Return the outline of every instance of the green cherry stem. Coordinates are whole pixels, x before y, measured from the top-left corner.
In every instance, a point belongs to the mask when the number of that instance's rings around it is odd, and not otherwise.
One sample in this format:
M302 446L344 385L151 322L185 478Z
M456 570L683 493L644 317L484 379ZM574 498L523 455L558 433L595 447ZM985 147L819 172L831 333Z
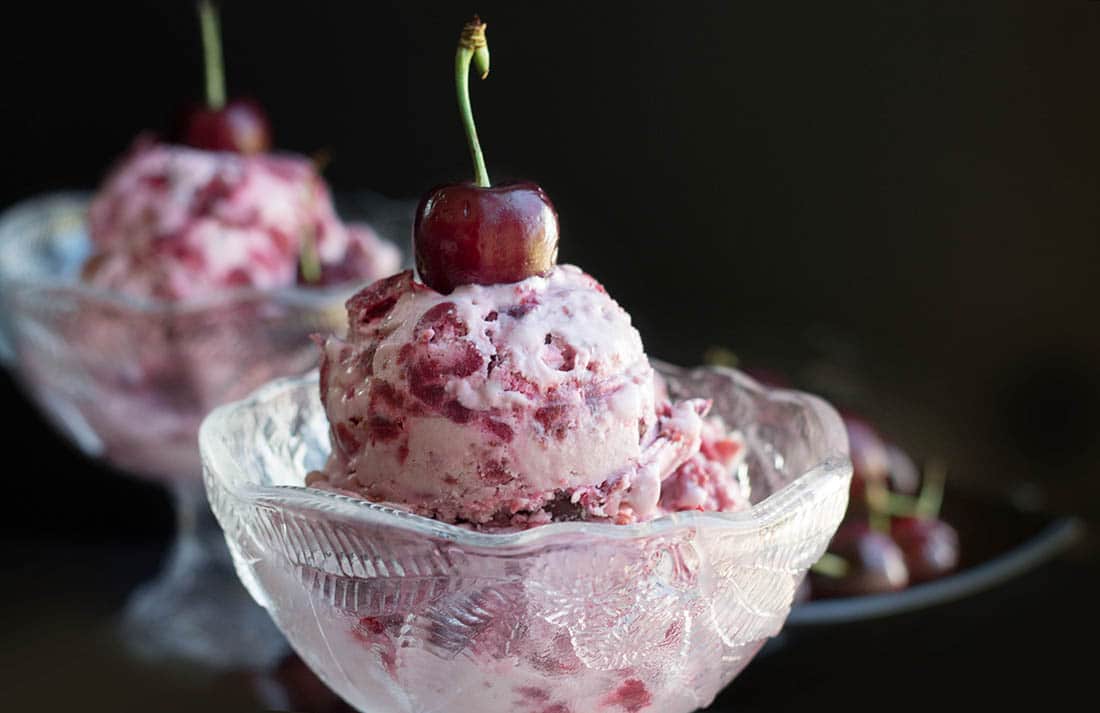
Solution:
M304 281L311 284L319 282L322 275L322 267L317 244L317 235L316 224L311 222L304 229L299 257L299 268ZM310 160L319 178L331 160L331 155L325 148L314 153ZM317 193L312 185L307 188L303 201L304 214L308 216L314 213L317 199Z
M306 283L313 284L320 280L322 271L320 257L317 250L315 228L307 227L304 234L299 257L299 268L303 279Z
M199 0L198 7L202 39L205 69L206 95L207 106L211 109L218 110L224 107L226 100L225 92L224 69L221 45L218 12L212 0Z
M872 529L889 535L891 517L889 491L885 483L869 482L866 486L865 494L869 509L869 524Z
M817 562L811 566L811 570L820 575L832 578L840 578L846 575L850 568L849 563L842 557L833 553L825 552Z
M476 16L464 26L459 42L455 60L455 75L460 114L462 119L475 168L475 182L480 187L490 187L490 181L479 142L471 108L469 94L469 70L472 61L483 80L489 73L489 55L485 33L487 26Z
M946 477L946 467L939 460L933 460L927 464L925 469L922 488L918 496L915 510L918 518L930 519L938 517L942 506Z

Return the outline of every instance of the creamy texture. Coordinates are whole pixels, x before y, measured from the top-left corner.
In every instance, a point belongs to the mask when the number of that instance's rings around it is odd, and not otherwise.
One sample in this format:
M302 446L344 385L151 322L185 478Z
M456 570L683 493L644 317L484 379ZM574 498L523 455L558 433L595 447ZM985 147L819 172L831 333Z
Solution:
M749 507L749 486L747 474L741 466L745 456L743 442L739 433L731 432L719 418L710 418L703 421L699 441L699 449L662 481L659 505L662 514L687 510L712 511L734 511Z
M709 402L696 398L673 404L659 397L654 373L630 317L593 278L567 264L546 275L507 285L464 286L445 296L422 285L406 272L375 284L348 301L348 336L322 340L321 394L331 426L333 452L324 472L311 475L310 484L345 490L451 522L526 526L554 520L602 518L622 523L648 519L665 512L736 501L721 494L744 488L733 476L733 460L706 467L712 461L702 454ZM662 496L662 482L692 459L700 459L699 476L676 480L676 494ZM703 480L719 473L730 485L710 486Z
M322 283L354 279L369 281L398 270L400 253L365 226L345 226L336 215L327 187L306 158L290 155L268 154L245 156L232 153L203 151L180 146L141 141L109 176L90 206L89 223L94 252L85 267L84 278L92 284L138 297L183 300L237 287L275 288L293 285L299 278L299 259L304 245L313 244L320 262Z

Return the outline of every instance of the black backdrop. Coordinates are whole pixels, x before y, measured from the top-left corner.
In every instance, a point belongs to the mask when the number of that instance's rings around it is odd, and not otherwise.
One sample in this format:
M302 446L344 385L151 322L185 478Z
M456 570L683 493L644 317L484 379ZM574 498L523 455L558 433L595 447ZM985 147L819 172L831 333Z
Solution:
M748 363L801 373L824 353L859 376L871 415L919 456L945 456L959 482L996 492L1035 482L1047 508L1097 516L1100 503L1096 469L1100 423L1100 131L1100 3L1081 0L970 2L598 3L223 2L223 28L230 92L259 96L273 115L278 146L299 151L332 150L329 178L337 189L370 188L395 197L414 197L433 184L471 173L453 99L452 60L458 29L474 9L488 22L493 74L471 91L491 175L537 179L553 197L563 221L562 259L585 266L632 313L653 355L694 363L711 344L732 348ZM201 89L199 38L190 2L36 3L5 23L0 206L48 189L92 186L140 129L166 127L174 109ZM157 489L94 470L51 435L9 383L5 385L8 446L16 452L9 478L10 498L29 503L0 524L11 539L132 540L166 534L168 507ZM57 487L68 495L46 516L40 494Z
M632 313L654 355L694 363L711 344L731 348L752 365L799 367L824 350L841 354L876 395L873 414L919 454L947 455L961 478L1000 484L1043 477L1057 502L1080 507L1082 490L1099 493L1087 468L1098 456L1100 333L1100 173L1100 2L690 3L446 3L446 7L420 2L274 3L225 1L223 27L230 91L262 97L274 119L278 145L295 151L332 150L329 176L337 189L370 188L395 197L414 197L432 184L471 174L453 97L452 60L457 30L473 8L488 21L493 73L471 90L491 174L539 180L557 203L563 226L562 259L584 265ZM201 93L200 46L190 2L38 3L0 45L6 70L0 204L54 188L92 187L139 130L165 128L180 103Z

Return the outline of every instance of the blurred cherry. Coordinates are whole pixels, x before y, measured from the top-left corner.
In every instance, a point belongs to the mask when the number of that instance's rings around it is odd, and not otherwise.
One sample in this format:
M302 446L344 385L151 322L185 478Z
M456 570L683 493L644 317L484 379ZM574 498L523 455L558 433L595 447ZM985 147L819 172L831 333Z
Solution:
M863 520L842 523L827 551L846 564L845 571L828 575L811 570L811 584L814 597L842 597L893 592L903 589L908 585L909 578L904 556L900 548L887 534L873 529Z
M198 9L203 40L206 94L205 103L191 107L184 112L180 122L179 139L188 146L211 151L227 151L249 154L265 152L272 147L271 125L265 112L256 100L244 98L236 98L227 101L217 8L211 0L199 0Z
M186 112L181 122L180 139L186 145L205 150L234 152L246 155L267 152L272 146L270 122L259 103L253 99L236 98L216 109L204 104L192 106Z
M912 583L924 582L941 577L951 572L959 565L959 539L956 530L945 522L937 518L901 517L893 520L891 524L891 535L903 553Z
M868 485L887 487L891 468L891 454L885 441L867 421L851 415L845 415L843 419L847 430L851 458L853 466L849 506L850 512L859 513L866 511L866 496Z
M911 496L917 495L921 485L921 477L920 470L909 455L901 448L893 444L887 444L890 464L888 479L890 489L895 492Z

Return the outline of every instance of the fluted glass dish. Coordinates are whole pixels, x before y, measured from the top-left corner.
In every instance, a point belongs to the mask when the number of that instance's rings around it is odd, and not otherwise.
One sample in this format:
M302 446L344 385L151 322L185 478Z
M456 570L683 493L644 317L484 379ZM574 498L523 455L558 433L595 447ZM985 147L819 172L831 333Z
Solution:
M49 420L84 452L130 474L167 484L175 498L179 526L177 539L162 576L135 594L127 609L128 640L141 652L157 656L181 656L213 665L259 663L281 650L282 640L236 583L224 542L205 502L196 434L203 416L216 406L243 397L274 377L300 374L314 367L319 354L309 335L342 331L346 320L344 301L363 284L266 290L238 289L204 299L180 302L140 299L89 285L80 279L80 271L92 248L85 228L89 193L42 195L11 208L0 217L0 350L22 387Z
M747 447L746 467L755 498L751 508L736 513L685 512L630 526L565 521L509 533L474 531L339 494L303 487L306 473L323 465L330 451L327 420L319 399L316 374L273 382L246 400L216 409L204 422L199 437L208 497L227 539L240 578L319 677L357 709L371 713L420 713L473 710L483 713L593 713L600 711L683 713L708 705L785 622L797 585L825 548L846 510L851 470L844 427L833 409L816 397L791 391L767 390L739 372L717 368L687 370L659 364L674 397L703 396L714 400L714 411L744 434Z

